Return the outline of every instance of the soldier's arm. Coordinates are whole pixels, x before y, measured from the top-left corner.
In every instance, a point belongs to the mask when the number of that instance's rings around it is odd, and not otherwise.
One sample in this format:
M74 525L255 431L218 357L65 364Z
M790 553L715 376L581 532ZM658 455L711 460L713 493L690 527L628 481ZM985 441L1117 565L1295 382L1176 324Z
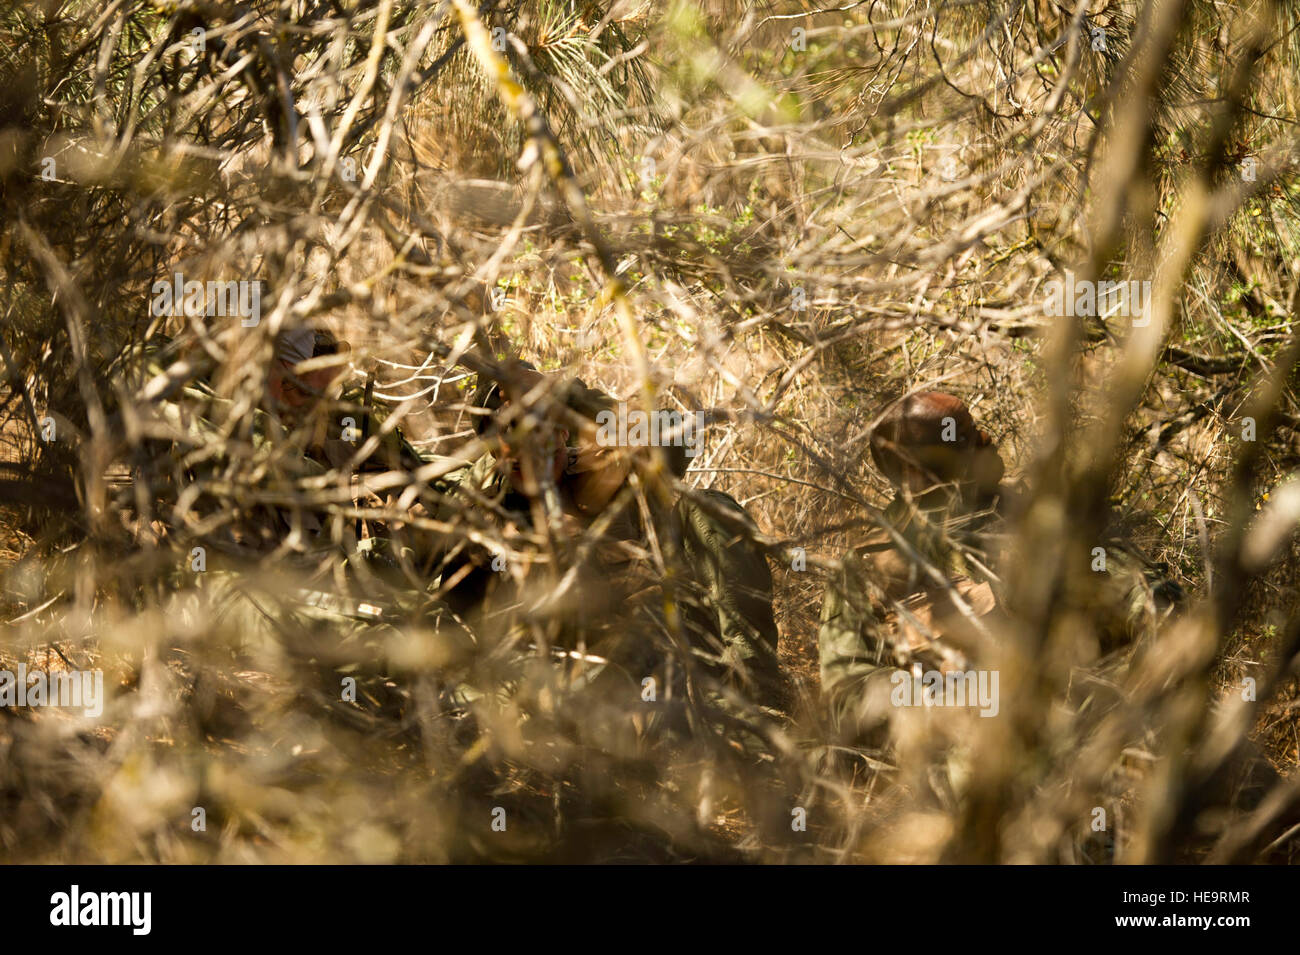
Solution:
M870 597L868 579L869 564L858 553L850 552L843 560L843 569L829 582L823 601L819 633L820 671L823 697L835 728L848 737L859 738L886 722L892 676L898 670L890 662L883 616Z
M697 596L721 643L722 658L730 676L742 685L751 686L756 698L767 705L779 706L787 692L777 653L779 636L772 609L772 581L766 555L753 539L758 527L743 506L729 495L716 490L698 491L679 500L674 513L680 527L684 556L696 584L701 588Z

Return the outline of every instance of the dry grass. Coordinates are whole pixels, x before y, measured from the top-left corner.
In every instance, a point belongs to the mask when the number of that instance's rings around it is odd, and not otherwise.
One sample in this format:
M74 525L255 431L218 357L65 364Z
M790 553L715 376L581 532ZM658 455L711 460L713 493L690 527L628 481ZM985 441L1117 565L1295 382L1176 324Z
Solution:
M102 719L0 708L0 857L25 861L934 861L1047 863L1289 860L1290 844L1273 845L1300 805L1293 779L1263 779L1271 797L1237 786L1253 741L1284 778L1299 762L1295 511L1285 487L1298 463L1294 316L1300 295L1295 126L1300 29L1289 5L960 3L927 10L897 1L816 16L791 3L529 4L477 12L470 5L379 0L339 17L292 4L233 10L129 2L104 15L90 4L12 6L0 14L0 336L10 377L1 398L0 664L101 666L114 693ZM315 483L294 473L291 453L264 469L240 456L199 506L168 484L173 450L141 433L132 414L150 405L128 353L155 332L174 337L233 406L230 446L262 392L273 334L311 319L351 340L351 384L373 381L389 418L438 455L471 454L464 400L470 377L518 356L626 398L714 412L706 446L684 484L729 491L754 513L773 565L782 659L798 690L787 714L683 703L699 722L689 734L646 722L643 702L573 693L549 664L522 675L515 696L494 700L502 662L464 651L457 627L411 611L394 631L300 623L254 639L217 585L178 572L191 545L250 510L267 489L335 518L336 553L311 564L245 551L238 575L265 596L324 581L403 601L429 580L349 578L342 559L357 510L346 475ZM817 629L823 587L845 550L873 527L890 491L866 454L869 428L893 398L935 386L964 397L1028 495L1005 570L1008 620L998 639L1004 708L995 721L944 711L900 713L888 748L850 751L829 733L818 698ZM1087 556L1108 524L1178 579L1188 596L1182 613L1103 657ZM150 285L178 269L196 277L265 281L263 322L149 317ZM1151 324L1045 315L1046 284L1069 269L1079 277L1152 281ZM553 559L562 549L542 528L517 541L460 513L449 531ZM373 516L416 533L401 491L437 502L403 473ZM469 718L452 715L441 694L464 680L490 691ZM357 675L358 704L335 700L338 673ZM50 414L61 438L39 442L31 418ZM211 31L199 56L184 41L195 25ZM792 806L808 810L808 831L790 830ZM1095 806L1107 808L1108 832L1089 830ZM507 810L507 831L489 828L494 806ZM1257 441L1240 440L1245 416L1257 420ZM662 487L645 460L644 496Z

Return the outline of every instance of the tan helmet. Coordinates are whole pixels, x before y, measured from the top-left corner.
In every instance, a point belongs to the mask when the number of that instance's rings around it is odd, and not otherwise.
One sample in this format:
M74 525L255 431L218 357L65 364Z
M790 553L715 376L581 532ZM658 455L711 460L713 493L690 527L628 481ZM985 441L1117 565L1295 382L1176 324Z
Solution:
M910 395L894 405L873 430L870 441L872 457L883 474L895 485L917 491L936 484L952 483L975 486L979 491L988 492L996 489L1004 474L1004 465L988 434L977 426L968 408L959 398L943 392L929 391Z

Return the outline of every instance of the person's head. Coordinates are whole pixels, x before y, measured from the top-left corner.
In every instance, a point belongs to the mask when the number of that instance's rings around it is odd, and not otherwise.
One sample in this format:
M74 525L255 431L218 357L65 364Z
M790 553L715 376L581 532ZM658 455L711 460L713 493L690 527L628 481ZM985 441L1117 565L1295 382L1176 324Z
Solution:
M518 493L536 495L545 481L558 484L568 467L570 429L565 417L562 397L549 390L560 385L527 362L519 362L499 381L482 375L472 400L473 407L488 413L477 413L474 419L475 430L486 439L496 438L498 467Z
M874 428L870 441L872 457L883 474L897 487L918 498L940 488L955 489L969 502L996 491L1004 473L1004 465L988 434L978 428L966 405L953 395L936 391L910 395L894 405Z
M339 342L329 330L306 327L283 333L276 338L274 355L268 377L268 386L273 410L289 421L299 421L329 389L334 381L344 370L338 365L299 371L297 367L311 359L348 352L348 345Z

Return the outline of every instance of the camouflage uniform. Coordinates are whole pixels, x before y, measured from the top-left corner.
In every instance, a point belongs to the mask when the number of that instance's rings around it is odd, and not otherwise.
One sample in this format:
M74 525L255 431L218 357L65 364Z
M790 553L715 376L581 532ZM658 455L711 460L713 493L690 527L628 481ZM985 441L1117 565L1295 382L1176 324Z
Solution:
M764 552L752 540L757 528L744 508L728 494L710 490L684 495L668 509L650 505L656 539L676 541L684 567L672 576L677 590L667 589L645 552L647 537L635 499L620 499L592 511L581 506L581 480L613 467L611 453L584 446L570 449L570 465L557 485L563 511L574 516L567 529L573 536L603 528L586 559L571 565L576 581L563 605L552 605L545 622L551 626L553 644L607 659L636 684L653 673L662 685L675 679L664 675L667 662L658 648L672 640L667 617L669 605L679 612L691 648L701 657L705 669L746 689L754 697L772 706L781 703L781 674L776 654L778 637L772 610L771 577ZM441 579L454 582L445 598L454 609L488 632L499 632L521 622L521 589L509 573L491 571L491 556L483 548L463 547L445 566ZM461 478L462 511L494 512L522 526L531 526L531 500L515 489L499 469L496 455L482 456ZM567 399L571 407L588 417L607 398L576 381ZM538 623L540 617L524 612L525 622ZM675 469L684 472L684 457Z
M872 438L873 458L900 491L882 516L907 545L901 548L882 530L844 557L841 571L828 584L821 613L819 647L822 693L834 726L848 737L874 738L888 712L891 677L899 668L918 670L967 669L989 652L979 628L971 624L950 595L949 584L978 618L997 611L1000 598L995 573L1001 561L999 538L1003 523L998 509L1011 491L999 486L1003 469L990 442L957 399L935 392L912 396L883 420ZM1091 610L1098 625L1101 652L1108 652L1150 630L1154 618L1182 595L1178 587L1121 540L1106 541L1106 567ZM918 558L939 571L941 584L922 570ZM949 441L942 444L941 423L949 422ZM948 492L924 489L948 481Z
M396 550L410 550L410 536L390 533L381 523L334 519L316 505L246 504L236 482L251 481L259 491L274 489L275 483L320 478L337 469L343 482L365 472L415 469L426 463L418 450L365 399L362 389L349 389L329 405L329 417L317 415L315 441L287 431L275 416L257 406L237 419L234 401L219 395L203 377L195 374L138 411L145 438L135 480L152 491L155 500L186 501L191 519L234 516L186 543L173 579L186 609L201 610L200 619L235 637L242 652L286 652L322 679L330 697L338 700L341 675L377 676L384 671L383 645L399 622L420 609L420 599L405 600L399 588L411 586L397 570ZM154 380L166 372L167 343L154 341L142 351L140 367ZM190 546L203 547L206 566L202 573L193 573ZM363 462L352 461L368 436L379 443ZM331 560L345 568L342 587L338 574L320 575ZM357 660L375 661L364 673L355 666ZM453 490L451 485L433 482L433 492Z
M860 726L865 731L882 721L894 671L920 664L924 670L960 667L977 646L977 636L968 633L944 589L934 583L910 554L901 554L893 538L882 530L843 557L840 571L828 584L823 600L819 633L819 659L823 699L836 726L855 736ZM988 552L1000 521L992 510L963 520L943 509L922 509L900 495L884 510L884 519L898 532L913 553L940 572L978 616L989 613L997 604L994 582L980 569L993 562Z
M331 415L313 417L315 433L305 438L290 434L275 417L260 407L250 409L239 422L234 421L235 401L217 394L203 377L193 377L169 394L145 407L145 467L138 476L156 490L171 484L169 499L179 499L185 491L197 511L208 505L207 498L191 496L201 483L223 485L240 474L257 474L290 481L322 477L334 469L345 475L394 470L411 471L426 463L425 457L407 440L399 427L389 427L382 410L366 402L362 388L348 388L330 404ZM310 550L337 546L328 540L323 513L308 507L263 505L246 508L246 519L221 536L230 544L259 553L275 548L289 535L297 532ZM162 375L166 343L154 341L145 349L143 366L150 375ZM353 460L368 437L379 444L360 462ZM360 545L363 553L379 551L387 540ZM343 534L343 543L354 549L359 543L354 534ZM434 492L451 490L450 484L433 482ZM366 526L382 538L385 528ZM300 439L296 447L287 444L291 437Z
M673 511L694 592L687 609L696 621L692 631L718 659L722 671L729 679L746 687L754 698L771 706L783 706L786 689L777 653L779 638L772 610L772 579L764 552L753 543L757 527L752 518L734 498L722 491L704 490L696 496L680 498Z

